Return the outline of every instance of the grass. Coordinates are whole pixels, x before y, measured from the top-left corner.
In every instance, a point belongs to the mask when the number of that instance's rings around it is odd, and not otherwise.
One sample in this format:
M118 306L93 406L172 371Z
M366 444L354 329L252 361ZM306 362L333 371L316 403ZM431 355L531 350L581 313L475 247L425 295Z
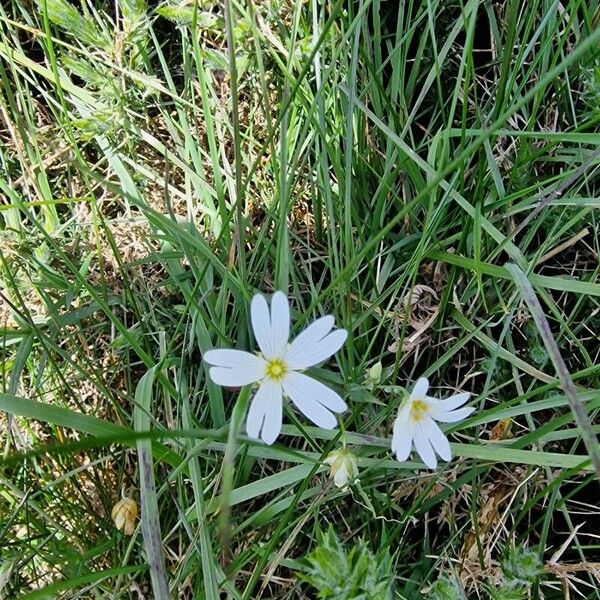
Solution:
M600 393L600 280L597 170L600 159L600 7L596 1L418 1L302 2L148 3L144 1L7 0L0 8L0 442L0 598L312 598L349 563L355 577L374 577L396 599L480 597L598 598L597 482ZM231 392L208 381L201 353L213 347L254 348L248 313L252 294L283 289L292 301L294 333L321 314L331 313L351 333L342 351L314 375L339 390L350 405L339 431L322 431L286 406L283 434L272 447L246 439L243 426L250 391ZM399 464L389 452L389 439L402 392L425 374L442 397L461 389L473 393L474 416L448 428L455 459L431 473L417 459ZM345 442L358 457L359 482L346 492L332 486L322 459ZM124 494L141 503L141 516L132 537L116 530L110 512ZM369 370L381 361L381 379L369 379Z

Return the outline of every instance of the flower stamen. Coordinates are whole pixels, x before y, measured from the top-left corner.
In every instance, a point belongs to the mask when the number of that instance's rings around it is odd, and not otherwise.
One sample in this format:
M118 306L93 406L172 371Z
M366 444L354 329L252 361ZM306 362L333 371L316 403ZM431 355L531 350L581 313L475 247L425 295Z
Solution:
M274 358L266 362L266 377L273 380L278 382L281 381L287 370L287 367L283 360L279 358Z
M425 401L421 400L413 400L412 403L410 413L410 417L413 423L417 423L421 421L428 412L428 407Z

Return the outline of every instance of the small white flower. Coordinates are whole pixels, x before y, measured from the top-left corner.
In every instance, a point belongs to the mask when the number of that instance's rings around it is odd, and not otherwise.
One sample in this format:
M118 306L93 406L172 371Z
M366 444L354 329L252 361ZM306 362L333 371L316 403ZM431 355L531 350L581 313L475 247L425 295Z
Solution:
M435 469L437 465L436 453L445 461L451 460L451 449L447 438L435 422L454 423L466 418L474 411L475 407L467 407L459 408L467 402L470 397L470 393L461 393L444 400L440 400L427 396L429 385L427 378L420 378L416 383L408 399L401 405L394 424L391 448L399 461L405 461L408 457L413 446L425 464L431 469Z
M283 396L288 397L301 412L319 427L332 430L338 423L334 414L343 412L348 408L338 393L300 371L323 362L340 349L348 336L345 329L333 329L334 317L330 315L317 319L288 344L290 329L290 310L288 300L283 292L277 291L272 297L270 311L266 299L260 293L254 296L251 303L251 317L253 332L262 354L256 355L245 351L228 349L210 350L204 354L204 360L212 366L209 371L211 379L219 385L237 387L255 383L259 386L253 398L248 412L246 428L248 436L272 444L281 432Z
M331 467L329 476L333 478L335 485L343 490L347 489L349 481L351 483L358 477L358 468L356 456L352 453L345 449L341 449L330 452L323 462Z

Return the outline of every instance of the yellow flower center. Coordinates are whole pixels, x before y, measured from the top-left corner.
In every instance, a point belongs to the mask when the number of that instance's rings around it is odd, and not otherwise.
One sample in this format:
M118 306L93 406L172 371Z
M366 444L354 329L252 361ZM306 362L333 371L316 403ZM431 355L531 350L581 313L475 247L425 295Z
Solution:
M421 400L413 400L411 405L410 416L411 420L415 423L421 421L428 412L428 407L425 401Z
M282 360L278 358L274 358L267 362L266 371L266 376L270 379L277 381L280 381L286 373L287 368L285 364Z

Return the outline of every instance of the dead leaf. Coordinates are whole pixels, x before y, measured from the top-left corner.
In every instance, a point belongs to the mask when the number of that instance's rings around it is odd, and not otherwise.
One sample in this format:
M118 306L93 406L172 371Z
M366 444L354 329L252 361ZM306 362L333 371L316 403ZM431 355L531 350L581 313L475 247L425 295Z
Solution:
M493 441L503 440L512 437L511 429L512 423L511 418L506 418L499 421L492 429L489 435L489 439Z

